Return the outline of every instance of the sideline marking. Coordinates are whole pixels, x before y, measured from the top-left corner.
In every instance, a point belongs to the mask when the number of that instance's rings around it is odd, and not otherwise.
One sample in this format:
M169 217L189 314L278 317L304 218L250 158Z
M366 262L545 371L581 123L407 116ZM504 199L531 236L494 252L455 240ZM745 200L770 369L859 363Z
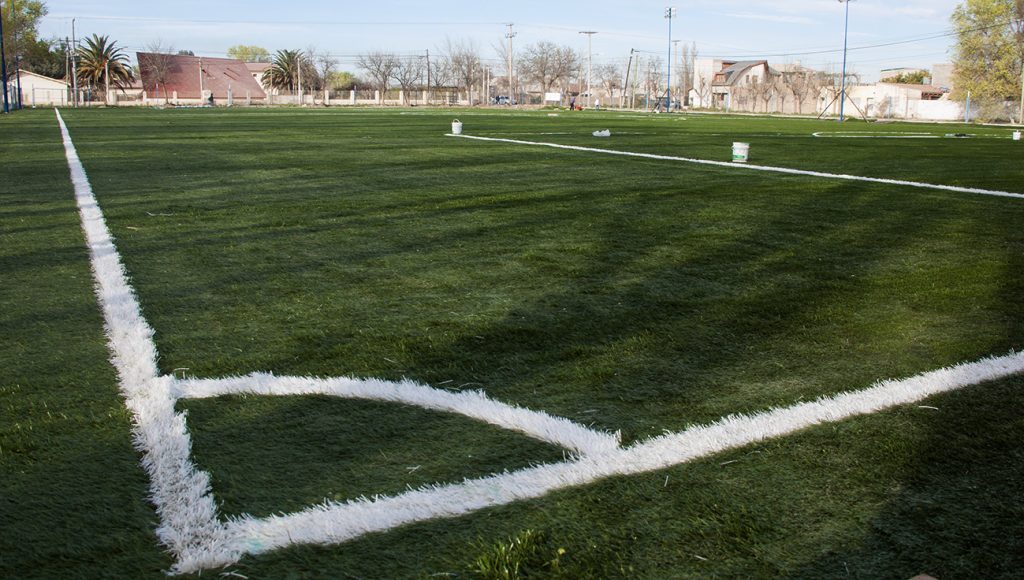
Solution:
M740 446L781 436L806 428L921 400L932 395L1024 372L1024 353L1013 353L922 374L905 380L881 382L870 388L749 415L731 415L714 423L656 437L624 449L612 445L571 460L451 484L437 485L392 496L324 503L296 513L264 518L245 516L220 523L208 476L191 462L191 441L183 415L173 409L179 397L201 397L244 392L274 396L311 392L360 397L369 396L421 405L408 399L425 398L444 409L469 415L458 408L474 396L501 412L520 413L506 422L525 432L524 420L551 421L562 431L567 420L489 400L480 393L454 394L410 383L347 379L319 379L256 374L237 378L181 380L158 373L152 329L145 320L59 109L58 119L96 283L97 298L104 315L108 345L125 402L133 417L133 438L150 479L151 497L160 519L156 534L177 558L171 573L189 573L230 565L246 555L261 553L294 544L336 544L370 533L425 520L463 515L485 508L542 496L554 490L591 483L610 476L636 474L669 467ZM611 436L576 426L606 445ZM410 386L409 398L384 398ZM453 398L434 397L434 391Z
M669 161L675 161L745 170L760 171L817 177L822 178L887 184L965 193L1024 199L1024 194L1004 191L962 187L911 181L868 177L843 174L837 174L772 166L736 163L683 157L622 151L607 149L511 139L463 135L445 134L449 137L561 149L595 153Z

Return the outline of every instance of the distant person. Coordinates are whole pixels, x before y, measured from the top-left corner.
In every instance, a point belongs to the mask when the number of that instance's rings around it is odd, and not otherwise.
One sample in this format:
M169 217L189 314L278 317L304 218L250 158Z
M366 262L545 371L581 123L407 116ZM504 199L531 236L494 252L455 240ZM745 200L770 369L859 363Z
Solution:
M600 101L599 99L595 99L594 103L595 109L600 109Z
M572 111L576 110L576 101L575 97L572 97L570 103L570 110L572 110Z

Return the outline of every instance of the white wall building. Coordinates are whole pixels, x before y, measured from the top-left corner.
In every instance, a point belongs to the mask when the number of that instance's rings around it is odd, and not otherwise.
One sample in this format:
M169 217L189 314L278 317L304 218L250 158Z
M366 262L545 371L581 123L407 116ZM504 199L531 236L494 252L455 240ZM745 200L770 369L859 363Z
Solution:
M886 118L949 121L964 120L964 104L949 99L948 94L941 88L929 85L882 83L847 86L846 116L865 116L869 118ZM831 87L822 91L819 100L819 111L824 111L825 115L839 116L839 104Z
M54 79L28 71L22 70L18 72L20 77L22 107L44 106L65 106L69 101L70 95L66 81ZM18 79L12 79L11 86L11 94L16 95Z

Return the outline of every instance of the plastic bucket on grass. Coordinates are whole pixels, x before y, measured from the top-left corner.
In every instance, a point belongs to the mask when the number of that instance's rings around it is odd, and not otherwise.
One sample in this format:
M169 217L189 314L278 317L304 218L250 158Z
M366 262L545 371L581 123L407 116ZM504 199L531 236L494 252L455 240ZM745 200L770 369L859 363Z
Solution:
M748 160L750 143L734 142L732 146L732 161L738 163L746 163Z
M457 119L452 122L451 128L451 133L454 135L462 135L463 123Z
M1022 132L1020 131L1014 131L1012 134L1012 139L1015 141L1020 141L1021 139Z

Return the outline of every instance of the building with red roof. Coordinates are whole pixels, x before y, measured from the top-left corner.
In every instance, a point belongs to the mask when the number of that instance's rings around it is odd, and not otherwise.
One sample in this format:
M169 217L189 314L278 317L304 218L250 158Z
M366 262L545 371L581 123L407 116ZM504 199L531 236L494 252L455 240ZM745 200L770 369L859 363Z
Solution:
M149 97L199 101L208 99L211 95L216 100L228 100L229 94L236 99L263 99L267 96L244 62L236 59L206 57L200 56L147 53L139 52L137 56L144 89Z

